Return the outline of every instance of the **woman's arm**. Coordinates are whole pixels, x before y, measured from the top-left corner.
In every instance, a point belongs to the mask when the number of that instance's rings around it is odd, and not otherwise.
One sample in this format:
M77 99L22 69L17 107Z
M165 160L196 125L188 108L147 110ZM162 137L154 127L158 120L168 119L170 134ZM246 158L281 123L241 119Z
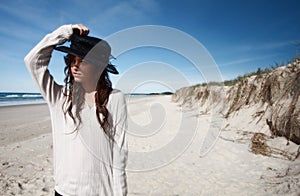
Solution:
M60 27L51 33L45 36L27 55L24 60L31 75L33 79L40 89L41 93L48 103L52 104L56 102L59 97L61 93L62 86L58 85L53 78L49 72L48 67L54 47L57 45L65 43L70 38L73 33L73 30L78 30L80 34L88 34L89 31L88 28L81 24L76 24L74 25L64 25Z
M65 42L69 39L73 32L71 25L63 25L51 33L45 36L27 55L24 59L30 74L35 82L38 86L43 96L48 103L53 104L58 99L61 92L61 86L56 83L52 77L49 72L48 67L51 57L52 52L55 46L59 44L63 44Z
M117 102L115 108L116 115L115 116L115 133L114 137L115 143L114 142L113 161L113 169L114 189L114 195L127 195L127 185L126 172L125 170L127 162L128 152L128 148L126 136L127 126L127 109L125 97L122 92L118 92L117 94L116 92L116 98Z

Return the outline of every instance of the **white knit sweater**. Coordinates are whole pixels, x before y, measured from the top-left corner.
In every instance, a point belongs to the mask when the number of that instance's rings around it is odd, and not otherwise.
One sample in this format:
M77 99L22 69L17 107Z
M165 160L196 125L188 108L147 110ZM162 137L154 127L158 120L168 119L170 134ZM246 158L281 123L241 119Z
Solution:
M104 195L126 195L127 191L126 176L125 169L127 158L127 143L125 133L127 126L127 114L125 98L122 92L115 90L110 94L107 107L112 119L113 125L111 131L115 131L115 141L113 147L111 144L97 120L95 106L90 108L86 102L81 112L82 123L77 132L70 133L74 131L74 123L68 113L65 118L62 108L63 104L65 98L63 94L63 86L57 84L49 72L48 65L55 45L62 44L68 40L73 32L71 25L64 25L53 32L45 36L29 53L24 59L30 73L48 104L50 112L52 124L54 165L54 170L55 190L62 195Z

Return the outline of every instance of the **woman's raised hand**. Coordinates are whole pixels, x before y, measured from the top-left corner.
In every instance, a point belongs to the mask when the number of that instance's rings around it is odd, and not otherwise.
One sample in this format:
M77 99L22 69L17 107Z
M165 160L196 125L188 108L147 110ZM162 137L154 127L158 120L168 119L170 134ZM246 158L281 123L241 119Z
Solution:
M79 33L79 35L88 35L89 33L89 29L85 26L82 24L73 24L72 27L74 33Z

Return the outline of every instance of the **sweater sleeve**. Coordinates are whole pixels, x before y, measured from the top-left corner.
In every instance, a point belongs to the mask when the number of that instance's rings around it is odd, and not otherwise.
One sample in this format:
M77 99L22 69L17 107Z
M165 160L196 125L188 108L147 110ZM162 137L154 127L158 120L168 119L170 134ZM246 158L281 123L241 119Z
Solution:
M53 50L56 45L62 44L68 40L73 33L72 26L70 25L63 25L51 33L47 35L28 53L24 59L26 65L33 79L38 86L41 92L48 104L54 104L59 97L60 97L61 93L62 86L59 85L55 82L48 69L48 67Z
M116 106L116 110L115 129L115 134L114 138L115 142L113 156L113 168L114 190L114 195L116 196L123 195L127 195L127 187L126 172L125 170L127 161L128 151L127 141L126 137L127 123L127 109L125 97L123 93L119 92L118 95Z

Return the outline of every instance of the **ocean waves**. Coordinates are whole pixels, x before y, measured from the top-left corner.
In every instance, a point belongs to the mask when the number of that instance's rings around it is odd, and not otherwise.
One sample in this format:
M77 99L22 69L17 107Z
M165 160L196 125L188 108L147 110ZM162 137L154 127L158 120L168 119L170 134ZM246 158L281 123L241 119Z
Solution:
M14 92L0 92L0 107L3 106L21 105L32 104L36 104L45 103L45 101L41 94L39 93L32 93Z

